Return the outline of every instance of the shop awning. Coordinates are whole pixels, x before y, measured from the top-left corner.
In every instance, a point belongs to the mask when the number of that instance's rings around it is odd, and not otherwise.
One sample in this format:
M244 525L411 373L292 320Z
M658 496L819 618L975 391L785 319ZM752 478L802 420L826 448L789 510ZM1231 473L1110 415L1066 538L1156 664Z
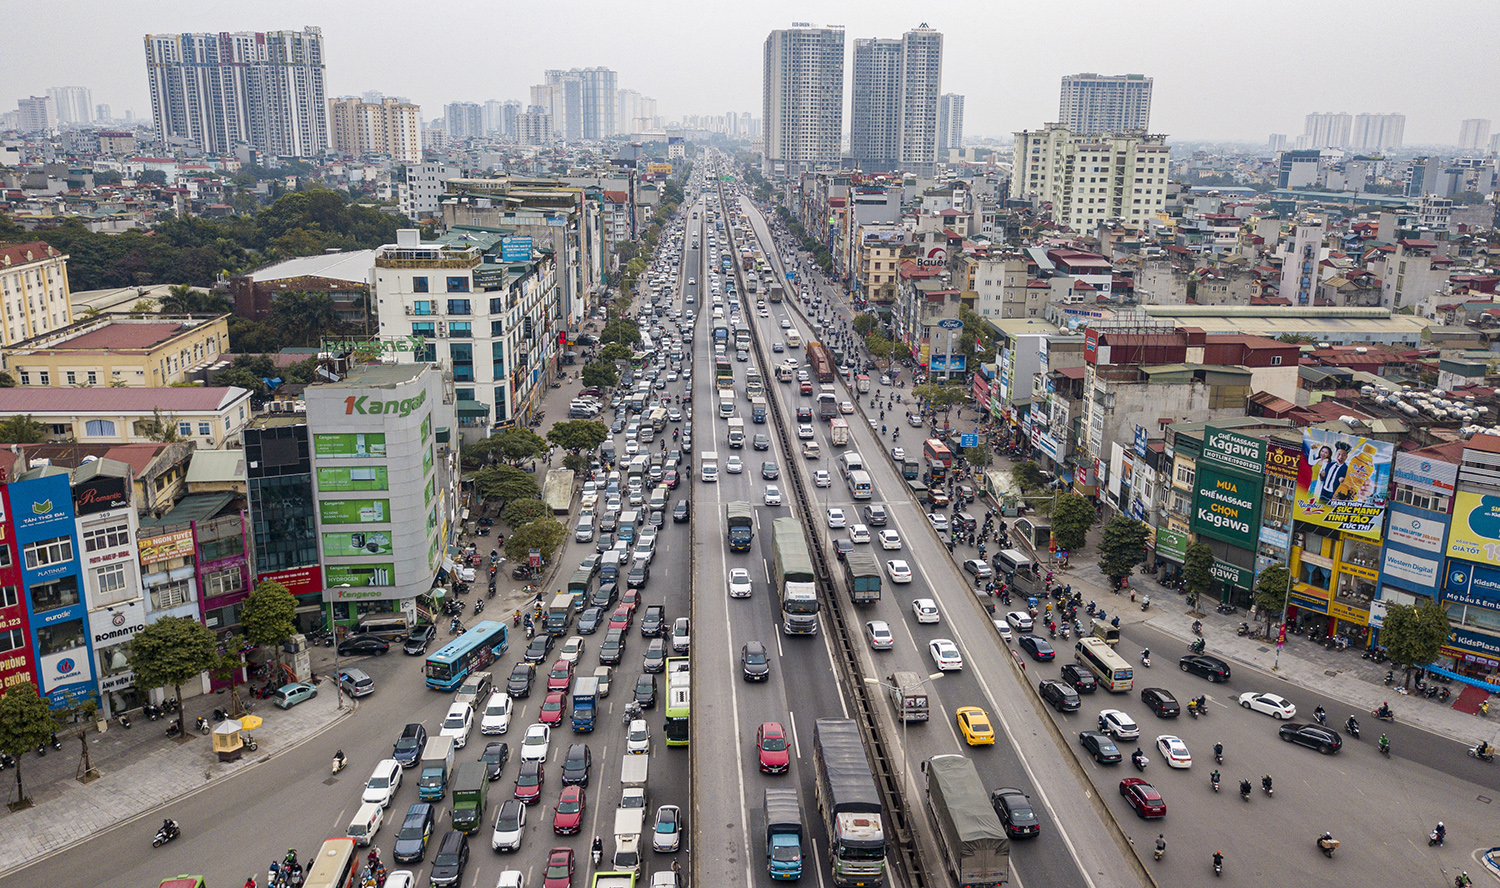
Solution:
M490 412L489 406L480 402L469 400L458 400L456 406L458 416L488 416Z

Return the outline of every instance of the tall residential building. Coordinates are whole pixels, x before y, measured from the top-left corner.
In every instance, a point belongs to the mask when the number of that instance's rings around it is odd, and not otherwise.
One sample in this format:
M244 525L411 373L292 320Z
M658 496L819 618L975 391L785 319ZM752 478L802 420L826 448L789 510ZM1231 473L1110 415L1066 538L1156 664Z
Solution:
M617 108L617 75L613 70L598 67L582 69L547 70L543 84L531 88L531 104L539 106L551 116L554 135L566 141L600 140L616 134Z
M957 94L944 94L939 97L938 116L938 131L937 152L940 160L945 159L948 151L961 149L963 133L964 96Z
M1326 227L1326 218L1314 215L1296 224L1290 254L1283 258L1279 296L1294 306L1311 306L1320 285L1318 267L1323 257L1322 250Z
M1153 79L1140 74L1110 75L1084 73L1062 77L1058 120L1073 133L1082 135L1149 130L1149 124Z
M1272 133L1268 138L1268 150L1273 155L1278 154L1286 150L1288 141L1287 135Z
M1165 136L1140 133L1091 135L1073 133L1064 124L1050 123L1042 130L1016 133L1010 195L1013 199L1034 200L1051 206L1045 209L1053 220L1076 231L1093 231L1099 223L1115 218L1137 225L1164 209L1169 159Z
M446 180L462 177L463 171L460 166L438 163L409 163L406 167L406 176L403 182L398 183L398 201L401 213L413 220L436 214L441 210L440 199L446 192Z
M1322 112L1306 114L1304 135L1305 143L1297 147L1310 149L1325 148L1348 148L1351 142L1352 116L1346 112Z
M763 97L762 127L764 136L763 171L766 176L792 176L817 168L835 168L840 165L843 116L842 101L844 90L844 31L841 25L818 28L800 24L788 29L771 31L764 44Z
M154 124L160 140L168 146L191 144L211 154L229 154L241 143L271 156L312 157L323 153L328 145L327 109L324 84L324 52L321 28L307 27L301 31L147 34L144 39Z
M514 139L516 135L516 115L521 112L522 104L516 100L507 100L503 101L489 100L484 103L482 111L484 135L508 139Z
M941 77L942 35L924 25L898 39L856 39L853 52L853 86L851 104L851 156L863 171L884 172L902 169L927 178L933 174L938 138L938 101Z
M55 100L50 96L32 96L18 100L19 118L19 129L23 132L46 132L56 129L58 122Z
M67 274L67 256L44 242L35 242L0 245L0 291L3 295L5 315L0 322L0 342L7 347L71 324L73 320Z
M537 146L550 144L555 140L551 115L543 111L537 110L534 105L532 110L516 115L516 141L523 145Z
M623 89L616 92L616 111L615 134L627 134L652 131L660 128L660 123L657 113L657 101L653 98L642 95L639 91L631 89Z
M1403 114L1395 113L1384 114L1370 113L1362 113L1354 116L1348 146L1355 151L1381 151L1400 148L1403 142L1405 118Z
M329 100L329 127L333 152L350 156L385 155L399 162L413 163L421 160L420 106L385 96L373 102L350 96Z
M47 95L54 101L58 122L62 124L81 125L95 121L95 109L92 99L91 91L86 87L72 86L70 87L52 87L47 90Z
M456 102L445 105L444 126L450 144L468 139L481 138L485 133L483 111L480 105L476 103Z
M1487 119L1465 119L1461 123L1458 145L1460 151L1478 153L1485 151L1488 147L1491 125L1491 121Z

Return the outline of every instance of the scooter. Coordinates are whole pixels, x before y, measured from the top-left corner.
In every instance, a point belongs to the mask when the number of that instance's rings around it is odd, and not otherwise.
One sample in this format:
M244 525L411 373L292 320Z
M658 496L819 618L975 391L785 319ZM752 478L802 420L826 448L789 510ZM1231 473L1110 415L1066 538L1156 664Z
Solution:
M210 733L211 727L209 720L201 716L196 718L196 727L200 734L206 735Z
M153 848L161 846L179 837L180 835L180 829L175 820L167 820L157 832L152 842Z
M117 715L117 720L121 726L127 729L131 728L131 721L127 713L122 712Z
M1388 711L1384 713L1378 709L1376 710L1372 710L1371 714L1379 720L1393 723L1395 720L1394 711Z
M1149 763L1149 758L1144 755L1132 755L1131 759L1132 763L1139 772L1144 772Z
M1142 666L1150 669L1151 665L1150 656L1143 654L1140 659Z
M1478 746L1468 748L1468 755L1472 757L1491 764L1495 760L1492 746L1488 751L1480 752Z
M340 772L346 767L347 761L341 750L336 752L332 760L331 773L336 774Z
M1199 654L1203 653L1206 648L1206 641L1201 638L1190 644L1190 653Z

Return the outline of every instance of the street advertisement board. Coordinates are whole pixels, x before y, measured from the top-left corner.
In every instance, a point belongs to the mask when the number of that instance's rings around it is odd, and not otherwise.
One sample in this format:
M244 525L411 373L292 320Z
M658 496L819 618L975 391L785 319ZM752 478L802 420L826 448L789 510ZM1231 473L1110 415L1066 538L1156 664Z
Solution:
M1268 442L1266 453L1265 472L1268 477L1273 477L1292 482L1296 481L1301 463L1302 451L1298 446L1273 442Z
M334 557L373 554L389 555L394 553L391 536L388 532L373 531L371 532L326 532L322 534L323 552L325 556Z
M501 238L501 261L506 262L520 262L530 260L532 252L533 244L531 236L509 236Z
M1212 463L1200 458L1196 471L1194 506L1192 525L1194 532L1247 549L1255 548L1260 524L1262 487L1258 477L1254 480L1214 467Z
M322 572L319 566L315 565L262 573L257 576L257 582L268 581L279 583L295 596L310 595L322 592L323 587Z
M349 467L317 468L318 489L323 492L337 492L371 490L385 490L389 487L387 466L367 466L363 467Z
M1328 430L1303 429L1303 453L1298 475L1294 516L1298 520L1375 539L1380 539L1391 478L1394 449L1391 444Z
M1430 456L1408 453L1401 453L1396 456L1394 463L1394 478L1396 482L1429 492L1451 495L1454 491L1458 470L1458 465L1434 459Z
M1500 565L1500 496L1465 491L1457 493L1454 498L1454 510L1449 526L1446 555L1474 562Z
M194 553L194 539L192 530L184 530L170 533L146 537L139 539L140 561L142 565L151 565L175 559L192 557Z
M327 524L352 524L389 522L391 513L389 499L354 499L352 500L325 500L319 501L320 522Z
M386 454L385 433L327 433L313 435L314 454L318 458L383 458Z
M1190 543L1189 533L1164 527L1159 527L1156 532L1156 553L1158 557L1162 557L1180 563L1184 562L1186 550Z
M1225 469L1250 477L1257 477L1264 471L1266 445L1265 441L1209 426L1205 429L1202 452L1198 460L1200 466L1207 461Z
M325 565L324 569L329 588L346 585L353 587L388 586L394 585L394 565L390 563L369 564Z

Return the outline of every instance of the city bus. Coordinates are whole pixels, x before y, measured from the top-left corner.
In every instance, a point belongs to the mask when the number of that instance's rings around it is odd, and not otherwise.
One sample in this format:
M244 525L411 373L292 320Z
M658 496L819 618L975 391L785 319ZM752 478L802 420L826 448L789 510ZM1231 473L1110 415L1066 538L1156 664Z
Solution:
M1075 647L1075 661L1092 671L1102 687L1111 692L1118 693L1130 691L1133 686L1133 669L1104 639L1087 635L1078 641Z
M308 861L303 888L353 888L358 874L359 859L354 838L328 838L322 845L314 858Z
M206 882L203 876L181 875L173 878L166 879L160 882L160 888L206 888Z
M508 647L507 626L501 621L482 621L427 658L425 671L427 687L443 691L454 691L470 673L481 670L493 663Z
M689 744L690 713L690 661L688 657L667 658L664 665L667 685L664 729L666 746L685 746Z
M934 480L945 478L953 463L953 454L946 444L936 438L929 438L924 441L923 450L924 460L927 464Z

